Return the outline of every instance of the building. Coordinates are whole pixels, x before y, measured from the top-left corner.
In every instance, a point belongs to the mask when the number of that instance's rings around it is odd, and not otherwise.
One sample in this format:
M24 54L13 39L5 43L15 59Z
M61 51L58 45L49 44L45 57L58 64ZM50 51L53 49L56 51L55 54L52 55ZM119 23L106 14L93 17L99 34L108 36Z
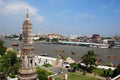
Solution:
M35 58L34 60L35 56L34 54L33 39L32 28L32 24L29 18L29 15L27 10L26 17L26 18L23 24L22 33L22 39L23 39L22 43L21 56L20 54L21 62L21 66L19 70L18 80L37 80L37 77L35 67Z
M57 39L61 37L61 35L54 33L50 34L47 34L47 37L51 39L56 38L57 38Z
M103 40L102 41L103 44L108 44L108 39L105 39Z
M92 38L92 42L95 43L101 43L102 41L101 42L102 39L99 34L93 34Z
M112 48L120 48L120 40L117 40L113 43L116 45Z

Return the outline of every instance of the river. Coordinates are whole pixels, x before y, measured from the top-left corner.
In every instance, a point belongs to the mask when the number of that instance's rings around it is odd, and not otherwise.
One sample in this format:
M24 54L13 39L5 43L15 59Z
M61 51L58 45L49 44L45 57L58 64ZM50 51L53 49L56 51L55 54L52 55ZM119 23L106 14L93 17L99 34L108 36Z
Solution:
M105 49L97 48L93 48L78 46L63 45L53 44L46 44L36 41L34 43L35 50L35 54L39 55L43 53L49 53L47 54L51 57L57 57L59 53L60 54L63 55L65 57L70 57L75 60L77 61L81 59L81 56L88 52L88 50L94 50L95 54L99 55L102 60L101 64L105 65L108 64L112 63L116 65L119 64L120 64L120 49ZM21 47L21 42L19 41L9 40L5 40L5 44L7 47L11 47L14 49L20 49ZM19 47L13 47L12 44L13 43L19 43ZM112 59L107 57L110 55L116 55L117 57ZM54 50L64 50L64 52L57 52ZM75 53L76 54L71 54L71 51Z

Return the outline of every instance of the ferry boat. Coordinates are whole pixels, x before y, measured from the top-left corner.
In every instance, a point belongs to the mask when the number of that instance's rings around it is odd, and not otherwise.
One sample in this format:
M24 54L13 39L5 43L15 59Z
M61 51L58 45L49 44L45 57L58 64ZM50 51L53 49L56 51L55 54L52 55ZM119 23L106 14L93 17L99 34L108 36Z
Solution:
M12 46L16 46L16 47L20 45L17 43L13 43Z

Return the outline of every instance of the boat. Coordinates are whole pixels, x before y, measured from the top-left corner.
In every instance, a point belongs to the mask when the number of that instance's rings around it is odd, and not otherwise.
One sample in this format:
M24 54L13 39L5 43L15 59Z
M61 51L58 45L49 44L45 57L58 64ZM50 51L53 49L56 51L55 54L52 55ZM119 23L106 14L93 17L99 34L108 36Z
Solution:
M109 59L113 59L117 58L117 55L109 55L108 57Z
M17 43L13 43L12 46L19 46L19 44Z
M63 50L55 50L55 52L66 52Z
M100 48L108 48L108 45L106 44L100 44L97 43L89 45L89 47Z
M71 50L71 54L75 55L76 53L72 51Z

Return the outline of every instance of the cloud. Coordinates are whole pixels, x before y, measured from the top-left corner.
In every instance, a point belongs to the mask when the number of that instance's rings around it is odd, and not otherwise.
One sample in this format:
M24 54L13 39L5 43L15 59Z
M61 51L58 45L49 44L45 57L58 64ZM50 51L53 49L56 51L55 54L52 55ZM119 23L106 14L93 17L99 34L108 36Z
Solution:
M3 0L0 0L0 4L3 3L4 3Z
M30 5L25 2L21 1L17 2L15 2L5 3L1 5L3 7L0 7L0 13L9 14L17 14L24 13L26 9L29 9L30 15L31 13L34 17L35 15L36 20L43 21L43 17L38 14L38 12L37 8L34 7Z
M74 17L74 19L78 19L85 18L96 18L96 16L95 15L91 15L87 13L78 13L80 14L76 14L78 15Z
M58 16L62 16L66 14L68 14L72 12L71 10L65 10L62 12L55 15Z
M21 13L21 10L23 13L23 10L28 9L30 10L31 14L35 14L37 11L37 9L31 6L26 3L22 2L14 2L16 3L11 3L5 6L4 10L2 11L5 13Z

